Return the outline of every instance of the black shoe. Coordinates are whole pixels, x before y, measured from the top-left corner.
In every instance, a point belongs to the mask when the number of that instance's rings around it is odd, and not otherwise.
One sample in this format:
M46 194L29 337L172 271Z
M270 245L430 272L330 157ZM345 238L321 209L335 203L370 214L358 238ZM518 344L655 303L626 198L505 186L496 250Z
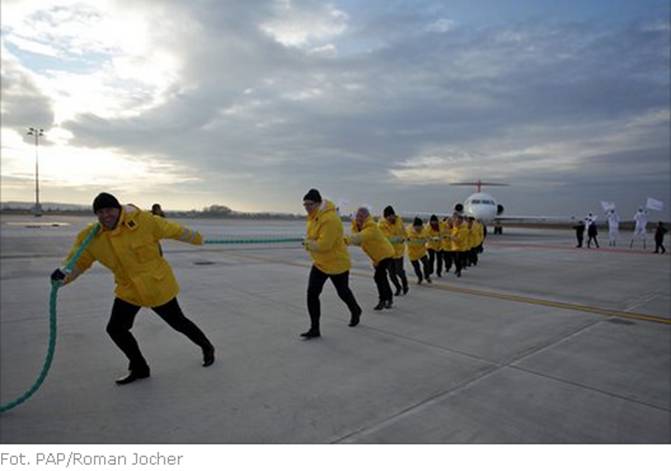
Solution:
M443 274L439 273L438 272L437 277L441 278L443 276L441 275Z
M432 281L429 276L428 278L427 276L426 281L429 285L430 283L431 285Z
M403 288L400 287L396 288L396 291L394 295L394 296L398 296L397 297L401 295L402 289Z
M202 366L207 367L213 364L215 359L214 355L214 351L215 351L214 347L210 345L209 347L203 348L203 362Z
M456 272L456 276L459 277L461 277L461 272L459 271L460 272Z
M393 303L393 301L392 300L388 300L384 302L384 306L382 306L386 309L390 309L392 307Z
M320 332L312 329L311 329L306 332L300 334L300 336L307 340L312 338L316 338L320 337Z
M423 280L420 278L419 280L418 278L417 285L421 285Z
M355 313L351 315L351 317L350 321L348 325L350 327L354 327L358 325L360 321L361 313L361 311L357 312L359 313Z
M409 292L409 288L407 285L403 287L403 295L405 295Z
M373 309L378 311L383 309L385 306L385 302L383 301L379 301L379 302Z
M148 368L141 370L131 370L127 376L120 378L115 381L117 385L125 385L133 382L139 379L146 378L150 376L150 371Z

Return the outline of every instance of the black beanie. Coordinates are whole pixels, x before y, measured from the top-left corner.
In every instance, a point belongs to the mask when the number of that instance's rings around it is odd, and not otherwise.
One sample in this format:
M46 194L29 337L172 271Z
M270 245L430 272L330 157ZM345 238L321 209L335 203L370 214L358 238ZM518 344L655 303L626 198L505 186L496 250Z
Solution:
M308 191L308 192L303 198L304 201L307 200L319 203L323 202L320 194L319 191L313 188Z
M395 215L394 209L390 206L386 206L383 211L383 215L385 218Z
M413 226L422 226L423 224L423 222L421 218L417 217L414 218Z
M437 224L438 220L438 217L434 214L435 215L431 215L430 220L430 222L436 222Z
M117 199L112 195L108 193L103 192L96 197L93 202L93 209L94 213L101 209L106 208L121 208L121 206Z

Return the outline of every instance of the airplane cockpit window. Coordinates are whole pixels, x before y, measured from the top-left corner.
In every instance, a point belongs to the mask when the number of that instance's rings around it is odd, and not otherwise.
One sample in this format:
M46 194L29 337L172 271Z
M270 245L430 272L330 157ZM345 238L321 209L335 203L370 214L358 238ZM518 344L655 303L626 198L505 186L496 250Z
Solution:
M471 204L481 204L481 200L477 199L473 199L472 201L471 199Z

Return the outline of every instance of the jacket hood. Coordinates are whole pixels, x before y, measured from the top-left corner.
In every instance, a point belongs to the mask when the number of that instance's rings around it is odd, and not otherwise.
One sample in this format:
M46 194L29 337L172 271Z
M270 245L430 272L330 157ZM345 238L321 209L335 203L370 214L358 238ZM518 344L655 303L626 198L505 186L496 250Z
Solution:
M327 213L332 212L330 211L336 212L336 207L334 203L328 200L323 200L321 205L320 205L318 210L308 216L308 219L315 219L322 216Z

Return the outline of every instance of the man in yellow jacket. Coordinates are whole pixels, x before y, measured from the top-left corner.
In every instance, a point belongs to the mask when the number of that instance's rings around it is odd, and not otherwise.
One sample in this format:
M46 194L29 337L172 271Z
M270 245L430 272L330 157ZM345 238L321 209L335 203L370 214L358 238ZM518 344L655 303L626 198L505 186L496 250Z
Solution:
M130 331L137 313L143 307L149 307L174 329L182 333L203 350L203 366L210 366L214 361L214 347L200 329L183 314L176 298L179 288L169 263L160 255L158 241L165 238L174 239L198 245L203 243L202 235L166 219L159 218L132 205L122 207L113 195L101 192L92 203L101 228L82 253L71 273L67 274L56 268L50 279L67 284L71 282L97 261L112 271L115 277L115 298L107 328L108 334L129 360L129 374L116 381L120 386L150 376L150 369L140 350L136 340ZM68 258L72 257L94 224L79 232Z
M426 244L428 237L428 231L420 217L414 217L413 225L407 228L407 243L408 257L418 279L417 284L421 284L424 279L427 283L431 283L429 262L427 254ZM424 271L423 275L420 267L420 260Z
M458 215L453 216L453 227L451 232L452 250L454 253L455 271L456 277L461 277L461 272L465 262L465 255L468 245L468 229L463 219L463 216L456 214Z
M378 304L373 308L376 310L388 309L392 307L393 301L393 296L387 275L390 269L389 266L393 263L393 259L395 252L393 246L383 234L380 229L371 216L369 211L366 207L362 207L357 210L355 218L352 222L352 236L345 240L353 245L359 245L372 261L375 270L374 274L374 278L378 293L379 299Z
M434 262L435 260L436 273L438 277L442 276L443 257L442 248L444 230L439 221L437 216L434 214L430 216L429 223L426 230L428 239L427 244L427 248L429 259L430 274L434 274Z
M349 287L349 271L351 267L350 257L345 244L343 226L334 204L327 200L323 200L318 190L312 189L304 196L303 205L308 215L306 226L307 236L304 244L313 261L313 265L310 272L307 293L307 305L311 323L310 329L300 335L306 339L320 337L320 304L319 297L327 279L330 278L341 300L345 302L349 309L351 315L349 326L353 327L359 324L362 311Z
M391 243L395 252L389 274L392 282L396 289L395 296L404 295L408 293L409 288L406 273L404 269L404 257L406 245L405 244L406 231L401 218L396 215L392 206L386 206L383 211L383 217L378 224L383 234Z

